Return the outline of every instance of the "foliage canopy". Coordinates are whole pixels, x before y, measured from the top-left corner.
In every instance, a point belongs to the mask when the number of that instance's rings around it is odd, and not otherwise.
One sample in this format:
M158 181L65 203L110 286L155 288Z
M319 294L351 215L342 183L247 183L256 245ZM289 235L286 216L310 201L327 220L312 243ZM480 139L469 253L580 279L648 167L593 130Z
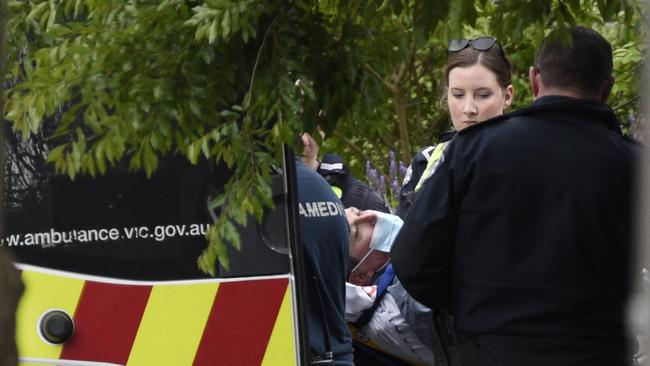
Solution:
M513 61L518 107L531 101L525 77L537 46L552 31L561 36L564 29L578 22L600 30L614 44L617 84L611 102L625 124L638 116L638 75L642 59L641 44L642 28L640 4L634 1L606 0L492 0L389 0L366 2L328 0L8 0L8 56L4 118L25 138L41 133L51 148L48 159L59 171L73 178L79 174L100 175L121 161L152 175L162 155L181 154L194 163L202 159L226 163L235 172L225 190L212 204L221 207L221 214L208 233L208 245L198 265L212 274L217 257L227 268L226 245L240 246L235 224L244 225L247 215L262 216L264 207L270 206L270 170L280 157L283 142L298 149L296 135L320 126L329 136L323 148L341 153L358 174L367 159L382 172L388 171L388 151L396 151L399 159L407 162L418 147L434 142L439 133L451 127L441 100L445 84L440 74L446 60L446 44L449 38L496 35ZM54 120L55 130L42 130L45 120Z

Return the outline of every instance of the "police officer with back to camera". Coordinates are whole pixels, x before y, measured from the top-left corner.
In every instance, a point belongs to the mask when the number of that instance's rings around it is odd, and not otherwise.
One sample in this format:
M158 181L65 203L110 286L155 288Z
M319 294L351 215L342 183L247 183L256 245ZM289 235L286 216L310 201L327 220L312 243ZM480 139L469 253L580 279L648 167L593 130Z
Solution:
M623 137L614 112L604 103L613 85L611 46L599 33L581 26L570 29L570 44L547 36L538 51L528 75L535 101L530 106L465 129L451 141L436 171L424 185L392 250L392 262L398 278L415 299L430 307L444 307L454 319L449 325L455 336L447 349L451 363L469 365L628 365L632 352L626 343L625 312L631 273L639 273L631 268L633 181L637 152L636 146Z

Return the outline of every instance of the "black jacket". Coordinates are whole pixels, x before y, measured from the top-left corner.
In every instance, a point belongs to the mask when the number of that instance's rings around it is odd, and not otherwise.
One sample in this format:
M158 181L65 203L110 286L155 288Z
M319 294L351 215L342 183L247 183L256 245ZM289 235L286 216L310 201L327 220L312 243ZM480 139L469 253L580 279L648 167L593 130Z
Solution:
M543 337L588 337L612 341L622 340L624 333L624 308L628 292L632 230L631 213L636 147L622 137L614 112L604 104L596 101L553 96L540 98L528 107L465 129L450 142L439 168L418 194L414 205L392 251L392 260L397 276L412 296L429 307L445 306L455 318L455 328L463 333Z
M414 155L408 168L403 182L399 192L399 203L395 213L396 215L405 220L411 207L412 207L415 194L415 190L422 176L435 149L439 145L435 144L434 145L426 146L422 148ZM449 131L442 134L439 138L438 143L449 141L456 133L456 131Z
M341 194L340 199L346 208L354 207L360 210L374 210L388 213L389 211L384 201L378 193L368 186L362 183L351 175L347 167L340 156L336 154L329 153L324 155L318 169L318 173L325 178L332 187L336 187L341 190Z

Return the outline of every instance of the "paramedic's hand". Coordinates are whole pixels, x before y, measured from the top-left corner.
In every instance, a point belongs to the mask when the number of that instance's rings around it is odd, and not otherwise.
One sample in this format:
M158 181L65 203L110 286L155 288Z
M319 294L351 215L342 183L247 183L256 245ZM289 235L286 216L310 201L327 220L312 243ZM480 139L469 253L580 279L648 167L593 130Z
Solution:
M301 160L304 164L308 166L314 170L318 169L320 163L317 159L319 148L319 146L311 135L307 133L303 133L301 136L302 141L304 146L302 155Z

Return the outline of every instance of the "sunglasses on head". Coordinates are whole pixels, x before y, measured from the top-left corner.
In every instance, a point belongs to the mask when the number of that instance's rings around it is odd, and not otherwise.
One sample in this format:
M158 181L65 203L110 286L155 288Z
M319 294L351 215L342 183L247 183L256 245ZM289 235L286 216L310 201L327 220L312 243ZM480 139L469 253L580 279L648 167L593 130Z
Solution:
M478 51L488 51L497 43L497 39L494 37L481 37L474 39L458 39L450 40L448 44L448 52L458 52L468 47L472 47L474 49Z

